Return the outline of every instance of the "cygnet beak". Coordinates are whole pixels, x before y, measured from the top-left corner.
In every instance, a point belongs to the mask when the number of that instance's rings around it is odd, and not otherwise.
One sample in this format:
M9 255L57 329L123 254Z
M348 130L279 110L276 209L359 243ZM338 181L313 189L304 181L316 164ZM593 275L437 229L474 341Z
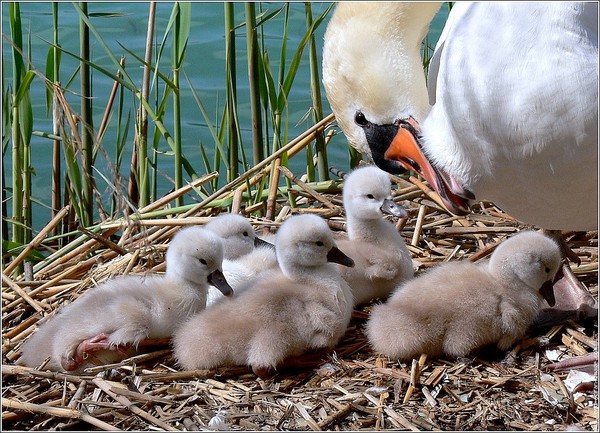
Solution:
M408 217L408 214L405 208L397 204L391 199L385 199L380 209L384 213L396 216L403 219Z
M254 244L254 246L255 248L260 247L266 247L274 249L276 247L271 243L266 241L258 237L255 237Z
M336 263L349 267L354 267L354 261L348 256L336 247L332 247L330 251L329 251L327 255L327 259L329 262Z
M554 307L556 303L553 286L553 282L551 281L546 281L539 290L539 292L541 295L546 301L550 307Z
M218 269L213 272L209 274L207 279L208 283L214 286L220 290L225 296L233 296L233 289L226 280L221 270Z

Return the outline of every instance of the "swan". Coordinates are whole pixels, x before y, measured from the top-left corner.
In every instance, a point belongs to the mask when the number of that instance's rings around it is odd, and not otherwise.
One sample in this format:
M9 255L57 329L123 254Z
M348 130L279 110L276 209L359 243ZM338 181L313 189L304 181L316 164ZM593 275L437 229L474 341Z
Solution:
M222 266L224 276L237 295L247 288L253 280L261 273L278 267L274 245L257 236L250 222L242 215L230 213L222 213L208 223L204 227L220 236L222 241L224 257ZM227 299L217 287L209 287L207 302L207 307Z
M223 276L221 269L223 250L220 238L212 232L199 227L188 227L175 234L166 253L167 268L165 275L131 275L114 277L89 290L72 303L59 309L58 313L46 320L21 348L20 364L32 367L38 367L46 358L51 357L45 368L53 370L81 371L91 353L98 352L102 359L114 359L115 355L128 353L128 347L136 347L144 339L168 338L184 319L205 308L208 285L212 284L222 290L224 295L231 296L232 290Z
M218 303L187 320L175 333L173 340L174 354L179 365L188 370L212 368L225 365L249 365L257 375L262 376L283 365L286 358L298 356L308 351L333 347L343 336L350 321L353 303L351 290L341 278L335 266L329 262L353 265L352 261L336 247L331 231L325 221L316 215L305 214L288 217L277 232L275 243L277 256L281 270L265 275L250 288L227 302Z
M363 304L377 298L386 298L399 283L415 276L410 253L402 237L394 225L383 218L385 212L400 217L407 217L407 212L391 199L391 183L389 174L375 166L364 166L355 169L344 179L343 190L343 201L346 217L348 239L337 241L338 247L354 260L355 267L338 266L341 275L352 289L355 305Z
M326 29L323 51L323 84L333 112L350 144L386 171L398 173L404 168L421 173L438 193L449 212L459 215L467 214L474 199L489 200L521 222L548 230L598 230L598 4L594 2L458 2L453 6L431 59L426 83L420 52L422 41L441 3L375 2L340 2ZM597 303L582 285L577 282L567 264L561 269L567 278L561 279L556 291L564 292L555 308L559 315L561 311L573 312L573 318L597 315Z
M559 245L551 238L533 231L523 231L502 242L493 253L488 262L476 264L468 261L448 262L433 268L421 275L400 285L385 304L380 304L374 307L367 323L366 330L369 341L376 351L395 359L408 360L424 353L430 356L464 357L485 346L492 345L503 351L509 349L516 341L524 336L537 317L545 299L552 305L554 301L553 296L552 281L560 265L561 255Z

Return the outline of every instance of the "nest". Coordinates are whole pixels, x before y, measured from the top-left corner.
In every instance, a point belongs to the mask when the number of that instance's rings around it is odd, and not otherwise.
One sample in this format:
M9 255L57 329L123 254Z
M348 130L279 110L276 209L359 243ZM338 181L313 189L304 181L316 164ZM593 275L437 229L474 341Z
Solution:
M19 348L41 318L74 300L92 286L114 275L164 271L164 253L172 235L181 225L205 223L226 207L209 207L202 203L188 213L160 220L129 219L104 226L98 233L86 233L51 255L49 259L33 267L33 278L3 272L2 423L5 430L161 430L178 431L201 430L494 430L598 430L597 386L575 388L579 372L575 368L548 372L545 366L555 361L581 355L597 354L597 320L570 322L532 332L508 353L480 355L462 359L430 359L423 357L404 363L382 357L371 350L363 330L372 304L360 307L355 313L346 334L332 352L312 354L313 366L283 370L268 379L257 378L247 367L189 371L178 370L168 344L144 348L143 353L114 364L88 368L82 376L17 366ZM395 221L410 250L419 272L445 261L483 259L501 241L520 230L530 229L496 208L492 203L479 202L467 218L447 214L435 193L417 179L392 177L394 199L409 210L409 219ZM330 182L325 189L304 182L273 159L250 173L237 189L229 185L207 200L229 199L232 211L246 214L258 231L273 231L291 214L310 212L325 217L333 231L345 231L340 182ZM577 277L597 299L598 255L597 232L565 233L569 245L581 259L581 265L571 267ZM239 197L250 176L270 171L286 175L294 185L284 200L274 191L266 202L243 208ZM262 205L264 218L250 216ZM166 200L152 205L159 209L173 199ZM212 174L195 182L196 186L211 178ZM4 271L12 271L17 265L9 265Z

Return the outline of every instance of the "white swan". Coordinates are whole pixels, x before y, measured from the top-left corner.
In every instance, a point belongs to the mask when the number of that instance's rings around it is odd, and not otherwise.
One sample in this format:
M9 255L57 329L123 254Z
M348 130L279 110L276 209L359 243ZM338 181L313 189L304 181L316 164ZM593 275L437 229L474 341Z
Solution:
M166 254L167 269L165 275L131 275L112 278L89 290L74 302L61 308L56 315L47 320L22 346L22 353L19 363L36 368L48 357L51 357L45 368L53 370L82 370L90 353L101 352L102 360L115 358L109 351L115 350L125 353L127 346L136 346L144 339L156 339L170 337L174 330L184 319L205 308L208 285L212 284L221 289L225 295L231 295L232 291L223 276L221 269L223 252L220 238L210 231L197 227L190 227L181 230L174 236Z
M399 172L404 167L420 172L437 191L448 210L457 214L468 213L472 199L490 200L513 217L548 230L598 230L598 2L458 2L454 4L430 63L428 81L426 85L420 52L422 40L441 3L419 2L339 2L327 28L323 52L323 82L330 105L350 144L388 172ZM577 281L567 265L562 267L565 277L556 288L561 294L555 310L546 319L551 323L553 314L563 317L565 310L573 319L597 315L597 303Z
M449 210L458 214L466 213L472 198L490 200L517 219L546 229L595 230L598 222L598 163L598 4L594 2L457 2L452 9L430 64L427 92L420 53L421 43L440 3L372 2L340 2L326 31L323 55L323 81L329 101L339 123L351 144L387 171L398 172L400 165L421 172L440 195Z
M444 263L399 286L387 303L375 306L367 325L367 335L375 350L392 358L407 360L424 353L433 356L461 357L487 345L495 345L501 350L506 350L524 335L539 313L544 297L553 304L552 281L560 265L560 249L555 241L539 233L528 231L519 233L500 244L487 263L476 264L466 261Z
M250 365L258 375L263 375L282 365L286 358L300 355L311 350L333 347L344 334L350 320L353 304L351 291L331 262L352 264L351 260L337 249L331 232L325 221L318 216L305 214L288 218L281 226L276 237L276 251L282 272L274 272L228 302L221 302L187 320L176 332L173 340L175 358L184 369L200 369L228 365Z
M401 217L407 217L406 211L391 199L391 183L389 174L374 166L364 166L354 170L344 179L343 190L343 200L346 216L348 239L337 241L338 247L354 260L355 267L338 266L341 275L352 289L355 306L379 298L386 298L401 282L415 276L410 253L402 237L394 225L382 217L386 213Z

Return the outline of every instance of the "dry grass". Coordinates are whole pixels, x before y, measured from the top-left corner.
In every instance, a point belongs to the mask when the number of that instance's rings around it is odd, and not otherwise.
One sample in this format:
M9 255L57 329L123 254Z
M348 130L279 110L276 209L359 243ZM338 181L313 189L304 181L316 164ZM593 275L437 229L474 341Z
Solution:
M216 430L420 430L597 430L597 386L591 391L573 394L565 383L569 372L544 372L544 367L555 353L565 358L597 351L597 320L581 323L569 323L534 332L504 357L489 355L464 359L421 359L405 364L380 357L370 349L363 331L369 304L358 311L341 343L315 367L282 371L270 379L259 379L246 367L199 371L177 371L169 345L146 348L146 353L115 365L94 367L82 376L36 370L15 365L20 345L33 330L39 318L70 302L94 284L116 274L163 271L164 252L174 231L182 224L203 224L223 209L210 209L200 206L192 212L161 220L108 224L100 237L91 237L75 250L64 247L53 259L35 266L32 279L3 275L2 304L3 335L2 356L2 425L6 430ZM445 213L434 193L416 179L395 179L395 199L410 210L410 219L396 222L421 270L449 260L478 260L490 253L497 243L524 227L489 203L480 203L466 219ZM284 170L283 174L296 181L296 208L281 198L260 204L269 219L250 218L257 230L275 229L289 214L311 212L325 217L333 230L344 231L345 224L340 191L333 186L323 195ZM583 261L573 271L597 299L598 256L597 232L568 234L569 244ZM213 199L233 197L235 210L250 215L239 201L241 184L220 191Z

